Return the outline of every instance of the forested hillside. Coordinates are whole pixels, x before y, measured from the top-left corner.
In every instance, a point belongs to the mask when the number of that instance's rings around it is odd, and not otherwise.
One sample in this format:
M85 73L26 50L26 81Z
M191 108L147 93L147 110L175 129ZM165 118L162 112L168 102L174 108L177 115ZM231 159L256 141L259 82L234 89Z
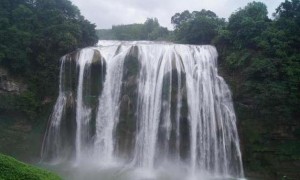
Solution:
M0 64L16 75L20 75L35 81L35 86L38 84L33 93L43 95L53 92L53 85L57 76L57 65L58 59L61 55L74 50L77 48L93 45L98 41L95 35L95 26L81 16L78 8L72 5L70 1L66 0L2 0L0 6L1 19L0 20Z
M0 3L0 152L9 154L24 159L30 159L29 154L38 156L40 147L40 142L42 139L49 113L55 100L58 88L59 58L63 55L78 48L89 46L96 44L98 39L97 38L94 24L92 24L81 15L79 9L68 0L1 0Z

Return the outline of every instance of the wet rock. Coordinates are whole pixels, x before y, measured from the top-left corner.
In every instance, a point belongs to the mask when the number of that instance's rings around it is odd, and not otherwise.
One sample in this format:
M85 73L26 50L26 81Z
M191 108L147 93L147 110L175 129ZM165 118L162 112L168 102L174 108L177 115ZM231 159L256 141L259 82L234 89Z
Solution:
M9 76L9 74L6 69L0 67L0 93L5 93L20 94L26 90L27 89L27 85Z

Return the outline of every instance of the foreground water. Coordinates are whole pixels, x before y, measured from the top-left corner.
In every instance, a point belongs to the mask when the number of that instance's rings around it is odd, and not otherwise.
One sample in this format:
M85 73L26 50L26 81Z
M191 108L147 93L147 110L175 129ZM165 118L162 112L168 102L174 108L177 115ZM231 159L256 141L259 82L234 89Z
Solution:
M143 42L100 41L97 47L86 48L62 57L61 62L59 95L52 114L43 144L42 161L59 172L68 179L128 179L132 180L155 179L159 180L168 179L173 180L220 179L243 178L243 170L234 110L229 89L222 77L217 74L217 50L211 46L198 46L163 43Z
M166 164L153 170L140 168L131 167L127 165L123 164L106 165L94 164L90 162L81 164L81 166L76 166L69 164L49 165L39 165L42 167L50 170L56 173L66 180L247 180L244 178L240 178L221 175L212 175L206 172L199 172L191 174L188 167L181 166L177 166L173 164Z

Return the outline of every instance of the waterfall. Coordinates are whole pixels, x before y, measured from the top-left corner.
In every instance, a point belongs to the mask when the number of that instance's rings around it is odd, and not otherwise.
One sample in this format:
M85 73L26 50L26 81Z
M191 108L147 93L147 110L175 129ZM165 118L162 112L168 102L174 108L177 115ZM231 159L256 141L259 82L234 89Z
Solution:
M202 46L140 41L133 42L119 41L99 41L98 46L86 48L66 55L61 59L59 95L50 117L42 148L42 161L47 162L69 163L78 166L85 164L99 164L99 166L117 164L128 169L146 169L153 172L169 168L167 164L178 167L186 174L182 177L193 176L210 177L243 178L243 168L235 115L231 97L231 93L225 81L217 74L217 52L215 47L207 45Z

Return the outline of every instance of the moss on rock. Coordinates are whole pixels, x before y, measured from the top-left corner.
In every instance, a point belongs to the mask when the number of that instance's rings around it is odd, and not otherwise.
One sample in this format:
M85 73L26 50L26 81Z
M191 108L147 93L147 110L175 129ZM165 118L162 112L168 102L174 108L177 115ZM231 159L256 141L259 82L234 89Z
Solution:
M29 179L32 180L60 180L61 178L55 174L50 172L21 162L11 157L0 154L0 179L9 180L16 180L14 179L25 180Z

